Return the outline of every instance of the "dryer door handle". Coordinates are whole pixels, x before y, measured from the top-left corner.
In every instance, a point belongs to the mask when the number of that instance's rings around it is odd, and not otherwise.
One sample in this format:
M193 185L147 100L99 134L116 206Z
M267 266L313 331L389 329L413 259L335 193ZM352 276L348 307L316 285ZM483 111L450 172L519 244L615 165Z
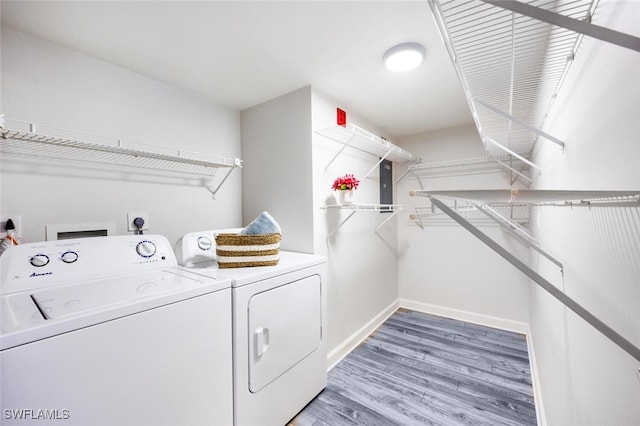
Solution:
M269 344L269 328L259 327L254 332L254 340L255 358L259 358L268 350Z

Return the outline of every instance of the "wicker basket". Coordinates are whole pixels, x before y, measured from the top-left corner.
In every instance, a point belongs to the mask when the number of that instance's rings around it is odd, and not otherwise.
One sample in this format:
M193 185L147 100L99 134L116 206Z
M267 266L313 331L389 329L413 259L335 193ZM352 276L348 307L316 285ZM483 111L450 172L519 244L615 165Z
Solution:
M281 234L251 235L225 234L218 234L216 237L216 253L219 268L232 268L277 265L279 260L279 246L281 238Z

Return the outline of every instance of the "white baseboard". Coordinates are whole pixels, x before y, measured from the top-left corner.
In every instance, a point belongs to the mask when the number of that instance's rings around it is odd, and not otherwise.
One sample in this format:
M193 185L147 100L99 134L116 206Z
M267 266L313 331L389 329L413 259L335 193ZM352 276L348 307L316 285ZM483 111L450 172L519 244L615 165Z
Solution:
M515 321L487 315L479 314L461 310L404 299L399 299L400 307L426 313L464 321L480 325L492 327L524 334L529 332L528 324L524 322Z
M399 306L399 301L396 300L384 309L377 315L349 337L341 344L329 352L327 359L328 370L330 370L341 360L352 351L396 311Z
M532 335L529 328L527 335L527 342L529 355L529 359L532 378L532 384L536 410L537 422L538 426L546 426L547 424L540 384L534 347L532 340Z

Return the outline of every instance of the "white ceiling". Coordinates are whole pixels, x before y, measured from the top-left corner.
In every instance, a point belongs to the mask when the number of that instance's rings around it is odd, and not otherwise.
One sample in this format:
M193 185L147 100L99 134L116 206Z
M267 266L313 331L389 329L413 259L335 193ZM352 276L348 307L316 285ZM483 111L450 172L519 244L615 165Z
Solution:
M381 127L387 137L396 138L473 122L459 82L436 29L426 1L321 1L256 2L238 1L223 2L205 1L71 1L12 1L2 0L2 23L12 26L133 71L200 94L216 102L241 110L307 85L335 98L346 109ZM383 68L382 55L390 46L407 41L416 41L426 45L427 59L418 69L405 73L392 73Z

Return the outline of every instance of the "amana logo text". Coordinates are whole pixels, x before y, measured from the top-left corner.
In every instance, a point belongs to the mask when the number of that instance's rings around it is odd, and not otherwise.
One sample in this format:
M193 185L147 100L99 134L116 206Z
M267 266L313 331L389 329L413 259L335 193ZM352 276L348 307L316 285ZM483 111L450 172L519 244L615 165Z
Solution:
M32 278L34 277L50 275L52 275L52 272L37 273L35 272L28 276Z

